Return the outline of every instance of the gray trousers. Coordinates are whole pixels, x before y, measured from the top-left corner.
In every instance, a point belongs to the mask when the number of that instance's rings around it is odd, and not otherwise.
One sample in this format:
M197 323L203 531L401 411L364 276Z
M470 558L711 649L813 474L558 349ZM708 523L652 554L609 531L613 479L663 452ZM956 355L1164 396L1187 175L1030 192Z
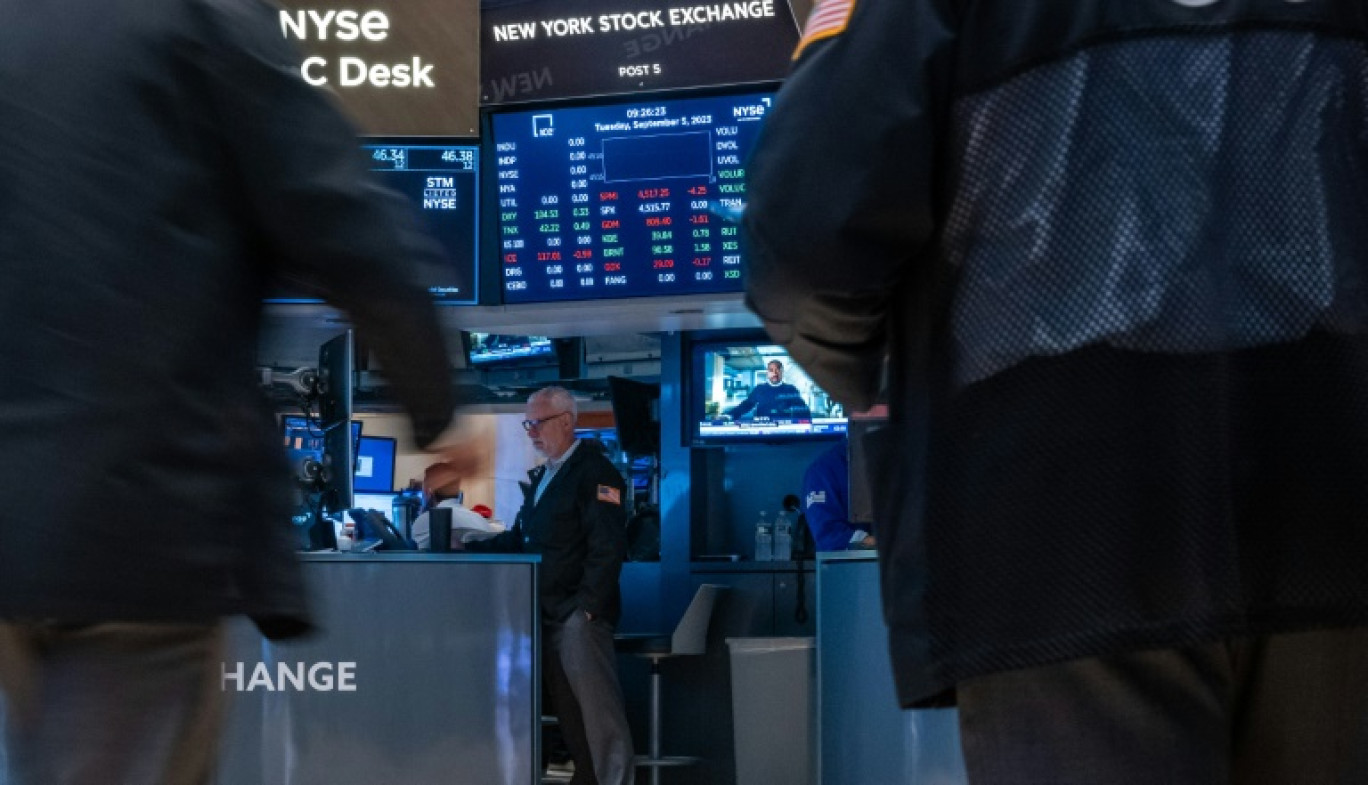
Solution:
M574 785L631 785L634 781L633 746L617 672L613 625L601 620L589 621L582 610L576 610L564 622L544 624L543 673L565 742L575 763Z
M1346 629L1235 639L1227 642L1083 659L967 680L957 687L961 739L970 785L1346 785L1368 783L1368 629Z
M106 623L80 625L0 620L0 779L6 785L198 785L209 782L213 774L224 702L218 679L225 641L221 624L152 624Z

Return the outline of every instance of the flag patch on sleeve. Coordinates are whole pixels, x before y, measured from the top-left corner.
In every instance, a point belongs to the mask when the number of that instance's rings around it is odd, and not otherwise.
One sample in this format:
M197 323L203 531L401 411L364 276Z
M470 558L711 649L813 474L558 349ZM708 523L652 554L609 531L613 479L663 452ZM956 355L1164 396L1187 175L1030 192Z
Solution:
M621 506L621 502L620 491L612 486L602 485L597 485L597 500Z
M810 13L805 25L802 36L791 58L796 60L808 45L816 41L837 35L845 31L856 0L820 0Z

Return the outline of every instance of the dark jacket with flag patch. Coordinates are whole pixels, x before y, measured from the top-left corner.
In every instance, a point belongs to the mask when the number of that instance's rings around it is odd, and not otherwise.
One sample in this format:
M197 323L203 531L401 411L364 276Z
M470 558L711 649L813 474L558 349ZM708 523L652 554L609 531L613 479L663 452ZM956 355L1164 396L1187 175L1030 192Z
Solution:
M562 621L578 608L616 624L621 612L619 577L627 546L624 480L594 440L583 440L549 482L539 501L534 501L537 485L544 480L542 466L529 472L530 484L524 485L525 500L512 529L486 541L467 543L467 549L476 552L517 552L541 554L539 585L542 617L549 621Z
M855 410L874 403L886 354L892 419L872 462L883 597L900 697L905 704L929 702L976 675L1084 657L1310 628L1368 625L1368 223L1361 214L1368 197L1368 10L1358 0L1179 2L1172 0L824 0L815 28L775 103L749 167L747 299L773 336L822 387Z

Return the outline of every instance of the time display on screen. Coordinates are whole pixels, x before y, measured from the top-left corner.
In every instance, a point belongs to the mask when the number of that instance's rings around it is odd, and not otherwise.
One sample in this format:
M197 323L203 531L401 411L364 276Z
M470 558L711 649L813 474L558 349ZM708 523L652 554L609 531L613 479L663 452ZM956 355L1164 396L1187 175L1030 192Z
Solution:
M771 92L497 114L493 117L494 183L491 206L497 209L498 243L504 302L513 303L741 291L742 249L736 219L745 205L745 161L771 104Z

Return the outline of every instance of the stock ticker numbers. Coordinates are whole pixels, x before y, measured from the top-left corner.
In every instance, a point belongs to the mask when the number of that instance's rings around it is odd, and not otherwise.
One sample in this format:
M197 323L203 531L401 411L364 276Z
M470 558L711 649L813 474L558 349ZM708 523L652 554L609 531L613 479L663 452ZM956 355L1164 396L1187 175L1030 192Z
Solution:
M420 273L421 281L436 303L447 305L475 305L478 297L478 252L480 149L476 144L458 144L412 143L401 137L383 141L368 136L360 149L368 167L382 184L412 202L430 235L442 246L441 264L424 265ZM272 303L319 303L317 296L281 280L265 300Z
M493 126L500 254L504 302L513 303L740 291L742 261L739 228L728 216L738 215L746 200L744 163L770 104L770 92L496 114Z
M370 167L387 186L402 193L417 206L429 231L443 245L447 265L439 270L426 271L428 291L438 303L473 304L477 297L477 252L479 148L473 145L407 144L370 144L363 147L370 160Z

